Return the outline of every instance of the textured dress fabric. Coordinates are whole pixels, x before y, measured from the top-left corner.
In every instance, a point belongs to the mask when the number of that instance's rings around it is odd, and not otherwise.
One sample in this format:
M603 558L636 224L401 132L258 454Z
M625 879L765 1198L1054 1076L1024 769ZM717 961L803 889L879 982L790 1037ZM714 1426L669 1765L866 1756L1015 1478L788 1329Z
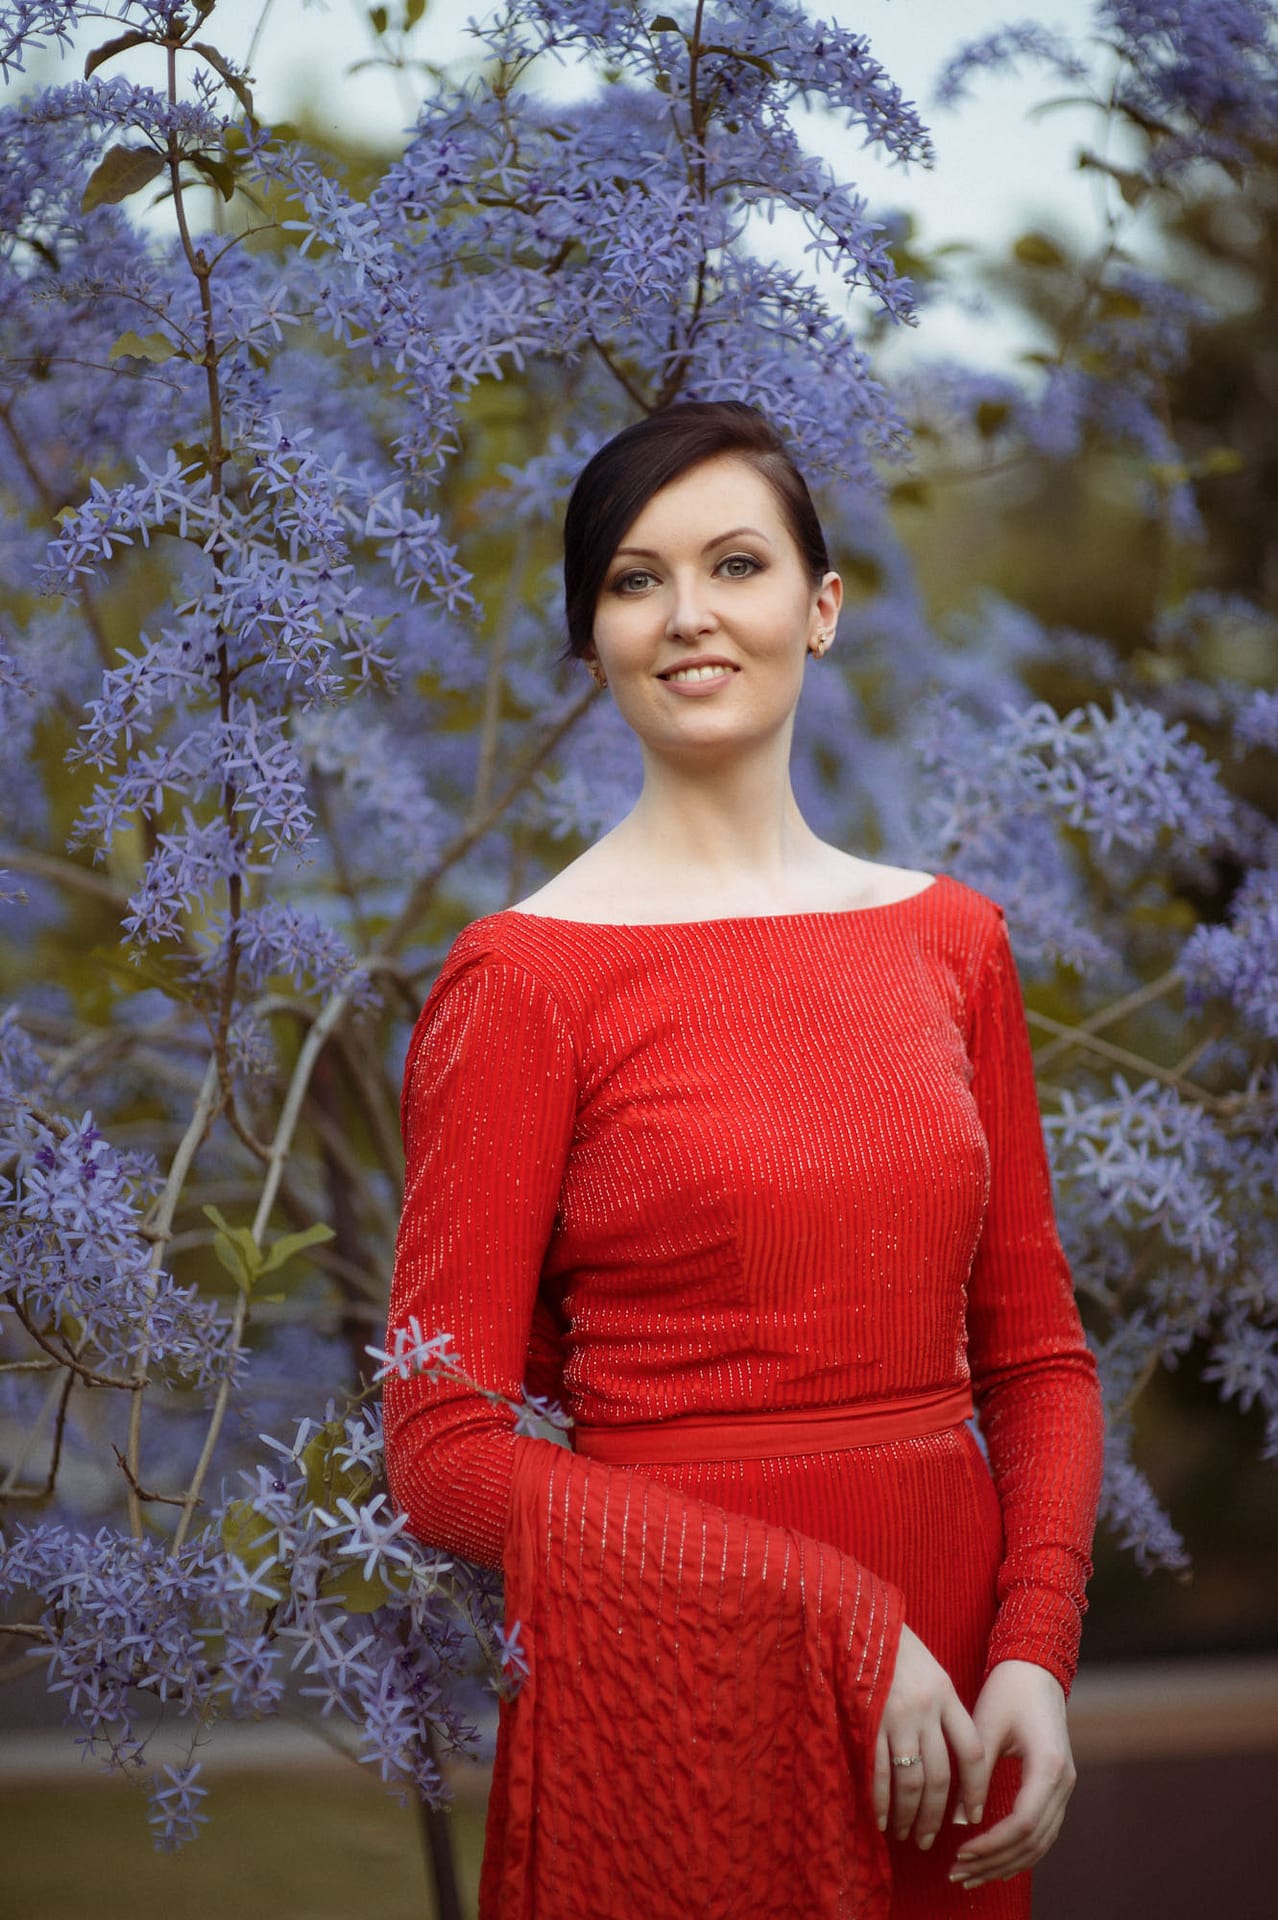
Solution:
M508 908L460 932L420 1013L406 1058L402 1116L408 1171L387 1326L450 1332L471 1381L388 1377L383 1400L387 1478L416 1538L504 1573L508 1627L518 1621L530 1676L502 1708L480 1895L482 1920L852 1920L1019 1920L1031 1910L1029 1874L964 1892L947 1879L963 1830L946 1823L930 1853L878 1831L870 1804L874 1751L903 1621L927 1643L970 1710L991 1667L1009 1658L1043 1665L1069 1690L1076 1664L1099 1486L1102 1433L1098 1383L1057 1232L1023 1003L1001 909L944 874L910 898L877 907L631 926L553 919ZM979 1420L902 1439L770 1456L618 1464L514 1431L514 1414L487 1396L552 1393L584 1429L768 1414L784 1419L892 1405L970 1385ZM996 1765L982 1830L1011 1808L1020 1762L1006 1755Z

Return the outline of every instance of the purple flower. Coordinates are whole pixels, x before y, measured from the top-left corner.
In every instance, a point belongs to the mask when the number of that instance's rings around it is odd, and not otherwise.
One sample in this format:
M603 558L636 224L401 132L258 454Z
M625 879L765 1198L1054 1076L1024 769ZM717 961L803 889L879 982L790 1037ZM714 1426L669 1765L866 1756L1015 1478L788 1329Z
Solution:
M967 96L970 81L976 73L1015 69L1023 59L1041 63L1061 79L1076 82L1087 79L1088 65L1061 36L1032 20L995 30L966 44L947 59L934 84L933 98L938 105L951 108Z
M1199 926L1187 942L1180 958L1188 989L1197 1005L1211 994L1234 1002L1243 1018L1269 1039L1278 1038L1278 967L1274 966L1278 948L1278 868L1256 869L1247 875L1231 905L1226 926Z
M178 1766L166 1764L162 1770L168 1777L168 1784L161 1787L153 1784L150 1788L148 1818L156 1835L156 1845L163 1850L173 1850L195 1837L200 1826L207 1821L208 1814L200 1805L209 1790L196 1782L203 1763L196 1762Z
M70 47L81 9L79 0L7 0L0 12L0 78L8 80L13 73L26 71L22 57L25 51L45 48L51 39L63 47Z

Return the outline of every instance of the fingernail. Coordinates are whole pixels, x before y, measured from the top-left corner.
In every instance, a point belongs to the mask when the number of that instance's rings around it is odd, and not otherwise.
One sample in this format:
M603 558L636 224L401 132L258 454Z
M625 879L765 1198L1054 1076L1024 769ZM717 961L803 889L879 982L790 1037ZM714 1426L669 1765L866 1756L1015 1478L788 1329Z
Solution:
M933 1845L935 1835L928 1835L927 1837L920 1839L919 1843L920 1849L925 1851Z
M968 1817L961 1808L956 1808L952 1815L952 1823L961 1826L966 1826L970 1824Z
M972 1817L973 1823L979 1823L983 1815L984 1809L984 1803L980 1802L973 1810Z
M878 1817L877 1825L880 1832L886 1831L887 1821L886 1816Z

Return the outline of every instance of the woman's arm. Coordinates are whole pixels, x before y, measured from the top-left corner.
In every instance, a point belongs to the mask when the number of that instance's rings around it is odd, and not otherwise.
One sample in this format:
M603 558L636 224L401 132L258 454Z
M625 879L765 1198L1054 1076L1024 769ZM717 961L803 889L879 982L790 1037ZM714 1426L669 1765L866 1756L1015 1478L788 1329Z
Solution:
M958 1860L980 1878L1005 1877L1034 1864L1056 1837L1074 1779L1064 1708L1076 1668L1102 1466L1103 1422L1096 1362L1086 1342L1056 1224L1024 1004L1001 911L987 941L970 994L968 1041L975 1097L990 1150L990 1196L969 1285L967 1332L975 1402L1003 1515L1004 1553L998 1581L999 1608L987 1648L985 1684L973 1712L990 1767L1001 1752L1020 1756L1023 1780L1012 1814L963 1849Z

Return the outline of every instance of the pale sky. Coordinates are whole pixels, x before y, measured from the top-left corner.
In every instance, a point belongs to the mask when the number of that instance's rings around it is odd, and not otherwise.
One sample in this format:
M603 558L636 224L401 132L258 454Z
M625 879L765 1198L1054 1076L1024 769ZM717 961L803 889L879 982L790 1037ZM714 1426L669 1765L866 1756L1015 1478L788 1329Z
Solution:
M805 137L868 197L872 209L909 208L919 220L923 246L959 241L1000 247L1025 227L1056 223L1085 243L1100 231L1096 179L1073 165L1077 148L1100 139L1095 117L1073 106L1030 119L1028 109L1062 87L1031 66L1020 76L979 79L967 104L944 114L931 106L932 79L954 45L1026 16L1080 39L1091 17L1091 0L1055 0L1040 9L1010 0L838 0L811 10L868 35L873 52L931 127L938 158L933 170L886 165L871 148L846 149L852 136L839 123L805 115ZM253 62L259 110L266 119L290 117L303 102L336 128L384 139L402 134L413 114L404 78L373 67L353 74L350 68L376 51L364 0L265 0L241 0L219 0L205 36L231 58L244 61L261 22ZM1029 323L1000 312L964 312L957 301L930 309L919 329L901 329L891 358L951 353L993 367L1036 340ZM474 0L432 0L414 38L423 57L446 64L468 53L466 21L488 10ZM132 53L102 70L159 83L161 76ZM82 35L79 54L110 34L98 20ZM51 77L49 61L31 61L31 79ZM553 84L569 94L578 83L566 74ZM784 250L790 264L803 264L800 246Z

